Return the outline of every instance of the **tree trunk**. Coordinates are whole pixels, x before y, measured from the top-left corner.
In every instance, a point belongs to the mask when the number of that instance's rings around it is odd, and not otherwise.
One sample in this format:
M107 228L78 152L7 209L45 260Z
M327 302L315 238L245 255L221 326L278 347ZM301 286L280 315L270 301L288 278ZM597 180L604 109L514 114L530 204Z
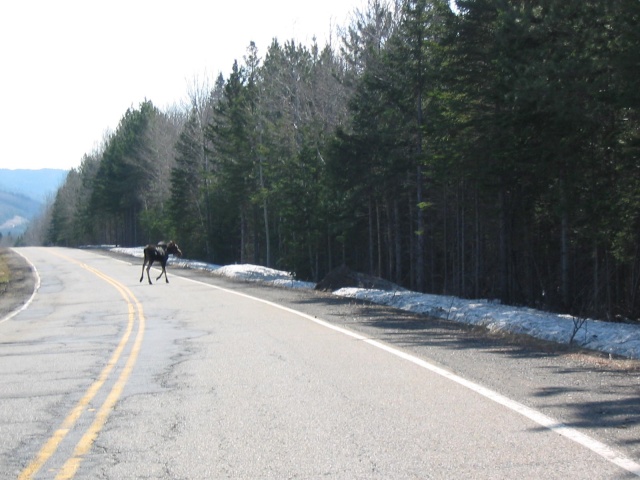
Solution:
M447 295L448 293L449 271L449 244L448 213L448 203L447 198L448 190L446 184L443 188L443 206L442 210L443 214L443 223L442 252L443 263L442 270L443 274L442 285L442 294Z
M383 245L382 238L380 205L378 200L376 200L376 217L377 239L377 271L374 273L378 276L382 276L382 272L383 258L382 249Z
M374 269L374 248L373 215L373 200L371 195L369 195L368 202L368 264L368 273L373 275Z
M409 205L408 207L409 213L409 238L409 266L410 290L416 290L416 249L417 251L416 245L417 241L416 240L414 217L414 208L413 203L409 197L408 201Z
M474 250L475 261L474 266L474 297L479 299L480 295L481 260L480 221L478 190L476 187L474 190L474 209L475 211L474 228L475 243Z
M568 213L564 207L561 216L561 288L562 304L565 309L569 308L570 304L570 289L569 266L569 226Z
M268 207L266 195L264 195L265 185L263 176L262 157L259 160L259 175L260 187L262 191L263 197L263 208L264 224L265 234L266 256L265 263L267 267L271 268L271 254L270 235L269 222Z
M463 180L460 186L460 222L459 247L460 263L459 267L460 271L459 280L459 294L464 297L466 296L465 280L466 280L466 261L465 255L466 247L465 245L466 241L465 232L466 228L465 205L465 185Z
M246 221L244 211L241 211L240 216L240 263L242 264L246 263L245 253L246 231Z
M416 184L417 182L416 197L417 204L416 213L417 211L416 223L417 237L415 241L416 255L415 257L416 261L415 271L416 275L416 283L415 287L418 292L424 292L424 268L425 264L424 257L424 246L425 242L424 233L424 219L422 206L423 204L422 177L422 166L418 164L416 171Z
M393 199L393 233L395 241L395 282L399 285L402 281L402 247L400 223L399 203L397 199Z
M508 222L507 201L505 192L501 191L499 195L499 203L500 207L499 216L499 275L500 295L501 301L508 304L510 300L509 283L509 273L508 264L509 254L508 239L509 233Z

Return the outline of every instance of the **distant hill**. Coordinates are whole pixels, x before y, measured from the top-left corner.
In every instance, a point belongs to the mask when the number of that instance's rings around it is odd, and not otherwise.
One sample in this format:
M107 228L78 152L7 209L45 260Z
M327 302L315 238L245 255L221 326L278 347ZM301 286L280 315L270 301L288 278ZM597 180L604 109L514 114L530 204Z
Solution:
M68 171L52 169L32 170L19 169L15 170L0 169L0 233L3 237L9 235L16 237L23 233L32 219L40 213L48 196L53 196L65 180Z
M47 196L54 194L66 178L68 171L59 169L41 169L37 170L17 169L0 169L0 190L8 192L20 194L42 203L46 200Z

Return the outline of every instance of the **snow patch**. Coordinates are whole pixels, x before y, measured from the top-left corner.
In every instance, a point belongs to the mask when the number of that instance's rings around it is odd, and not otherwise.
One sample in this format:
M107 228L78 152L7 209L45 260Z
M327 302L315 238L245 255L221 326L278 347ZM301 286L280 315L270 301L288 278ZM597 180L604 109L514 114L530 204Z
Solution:
M260 266L248 264L238 264L224 266L170 256L167 263L176 267L194 269L208 272L216 275L238 280L250 282L259 282L282 287L300 289L314 289L315 283L296 280L291 273ZM144 247L122 248L118 247L108 249L111 251L132 256L138 258L144 258Z
M555 314L524 307L505 306L489 300L466 300L455 297L434 295L403 291L392 292L354 288L344 288L333 292L338 296L363 300L404 310L428 315L441 319L486 327L491 331L501 331L528 335L541 339L563 344L568 344L574 333L573 343L586 348L640 360L640 326L636 325L607 322L591 319L581 319L566 315ZM580 320L585 320L581 327L575 332Z

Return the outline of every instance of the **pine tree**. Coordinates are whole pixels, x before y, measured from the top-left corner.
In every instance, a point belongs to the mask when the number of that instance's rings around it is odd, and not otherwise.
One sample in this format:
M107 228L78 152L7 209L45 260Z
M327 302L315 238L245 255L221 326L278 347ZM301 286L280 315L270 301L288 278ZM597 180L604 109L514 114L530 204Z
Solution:
M246 90L246 72L236 61L233 65L232 72L224 86L221 98L215 108L212 123L207 127L206 136L213 146L215 156L211 158L215 175L212 194L218 199L224 197L228 211L225 217L232 218L235 225L231 230L236 233L224 235L228 238L225 243L233 245L233 251L238 253L234 261L247 262L251 246L250 238L251 204L250 199L255 183L250 137L251 133L251 113Z
M206 180L202 144L200 138L199 120L196 111L192 110L191 114L182 132L176 145L176 164L171 173L171 195L169 209L172 223L176 238L180 238L182 248L190 253L193 258L211 259L208 247L208 235L207 202L204 185Z
M155 167L146 160L145 150L150 146L145 141L144 135L149 124L150 118L159 113L150 101L145 101L140 105L140 109L128 109L120 122L116 131L110 138L105 147L94 183L90 203L91 216L96 220L95 229L103 232L100 236L103 242L130 245L138 245L143 238L140 231L139 215L142 210L141 193L148 187L147 172Z

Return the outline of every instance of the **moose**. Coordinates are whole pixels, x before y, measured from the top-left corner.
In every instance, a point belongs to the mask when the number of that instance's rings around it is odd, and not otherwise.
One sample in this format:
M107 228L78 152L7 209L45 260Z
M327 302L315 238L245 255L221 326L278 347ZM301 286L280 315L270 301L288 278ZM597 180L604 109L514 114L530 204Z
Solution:
M174 241L170 241L169 243L159 242L158 245L147 245L144 249L144 258L140 280L142 283L144 276L145 265L146 266L147 276L150 285L152 283L149 273L149 271L154 261L158 261L162 265L162 270L160 274L156 279L157 282L164 274L166 283L169 283L166 272L166 265L169 255L172 254L175 256L181 257L182 253L178 246Z

